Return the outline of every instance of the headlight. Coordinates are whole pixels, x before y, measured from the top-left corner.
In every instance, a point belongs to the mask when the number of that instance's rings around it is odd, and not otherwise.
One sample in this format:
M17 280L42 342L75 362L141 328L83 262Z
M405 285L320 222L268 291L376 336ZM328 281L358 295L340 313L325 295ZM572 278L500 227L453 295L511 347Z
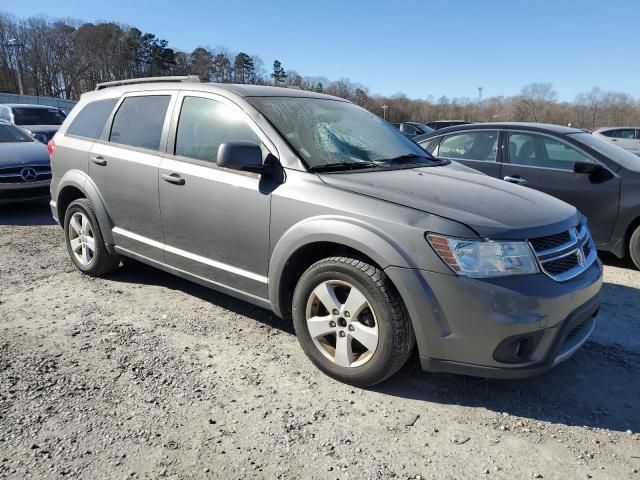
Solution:
M459 275L482 278L514 275L539 273L539 268L535 256L528 242L469 240L445 237L440 235L428 234L427 239L438 254L453 271Z

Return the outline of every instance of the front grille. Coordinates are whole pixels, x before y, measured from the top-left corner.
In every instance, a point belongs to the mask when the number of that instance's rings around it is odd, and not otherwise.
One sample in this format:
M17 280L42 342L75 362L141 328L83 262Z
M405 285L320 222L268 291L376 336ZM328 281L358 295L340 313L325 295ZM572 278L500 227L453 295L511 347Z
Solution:
M51 179L51 171L50 166L46 165L33 166L31 165L21 165L12 167L0 168L0 183L8 184L26 183L42 181ZM25 181L22 176L22 173L25 168L33 169L36 173L36 177L29 181Z
M560 246L569 242L570 240L570 235L568 231L557 234L531 239L530 242L536 253L540 253Z
M578 255L574 253L556 260L550 261L544 264L545 271L552 275L556 275L561 274L579 265Z
M586 225L578 224L575 228L555 234L531 239L529 241L537 257L543 272L555 280L560 281L565 281L578 275L588 268L596 260L596 252Z

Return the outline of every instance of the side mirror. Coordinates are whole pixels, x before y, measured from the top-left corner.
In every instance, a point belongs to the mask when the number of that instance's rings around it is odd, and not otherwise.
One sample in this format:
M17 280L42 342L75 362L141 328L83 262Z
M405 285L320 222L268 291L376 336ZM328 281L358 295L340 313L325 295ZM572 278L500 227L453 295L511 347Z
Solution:
M587 162L576 162L574 165L574 172L580 174L585 174L589 175L589 179L591 183L597 184L602 183L613 178L613 174L609 170L598 164L591 163Z
M230 142L221 144L218 150L217 159L217 165L221 167L237 170L257 173L262 174L264 170L261 147L251 142Z
M586 162L574 162L574 173L583 174L592 174L598 172L603 168L599 165L594 163Z

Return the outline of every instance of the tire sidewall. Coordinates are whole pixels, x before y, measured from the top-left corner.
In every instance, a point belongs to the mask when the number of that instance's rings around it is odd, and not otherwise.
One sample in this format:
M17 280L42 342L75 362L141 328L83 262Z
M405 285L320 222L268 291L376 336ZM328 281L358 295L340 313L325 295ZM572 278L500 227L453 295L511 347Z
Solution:
M637 269L640 269L640 226L635 229L630 239L629 246L629 253L632 261Z
M375 383L384 375L393 355L394 339L393 324L386 297L378 285L363 272L351 266L335 262L328 262L310 268L300 279L294 293L292 309L294 328L302 348L315 365L330 376L344 382L359 385L369 385ZM363 365L356 367L341 367L330 361L321 353L311 337L306 322L306 309L308 300L312 292L318 285L328 280L340 280L350 283L364 294L374 312L378 328L378 345L372 358Z
M65 213L64 225L65 243L70 257L76 268L85 273L91 273L100 263L104 248L101 234L97 220L91 209L83 204L88 200L76 200L70 204ZM82 213L88 218L94 233L95 244L94 257L91 263L87 266L80 264L77 260L70 244L69 232L70 224L70 220L73 215L78 212Z

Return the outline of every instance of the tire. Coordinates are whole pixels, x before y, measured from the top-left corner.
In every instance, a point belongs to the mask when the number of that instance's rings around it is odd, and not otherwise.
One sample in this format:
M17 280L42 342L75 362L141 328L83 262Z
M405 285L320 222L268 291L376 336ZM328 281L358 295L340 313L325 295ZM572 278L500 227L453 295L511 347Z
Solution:
M384 271L363 261L345 257L331 257L316 262L303 273L294 291L292 309L294 327L303 351L319 369L336 380L359 387L369 386L382 382L394 374L406 363L414 348L415 338L411 323L401 298Z
M640 269L640 225L635 230L631 236L629 243L629 251L630 257L633 263L637 269Z
M120 263L120 257L109 252L105 246L94 209L90 201L85 198L74 200L69 206L65 213L64 222L65 242L71 259L78 270L90 276L100 276L117 269Z

